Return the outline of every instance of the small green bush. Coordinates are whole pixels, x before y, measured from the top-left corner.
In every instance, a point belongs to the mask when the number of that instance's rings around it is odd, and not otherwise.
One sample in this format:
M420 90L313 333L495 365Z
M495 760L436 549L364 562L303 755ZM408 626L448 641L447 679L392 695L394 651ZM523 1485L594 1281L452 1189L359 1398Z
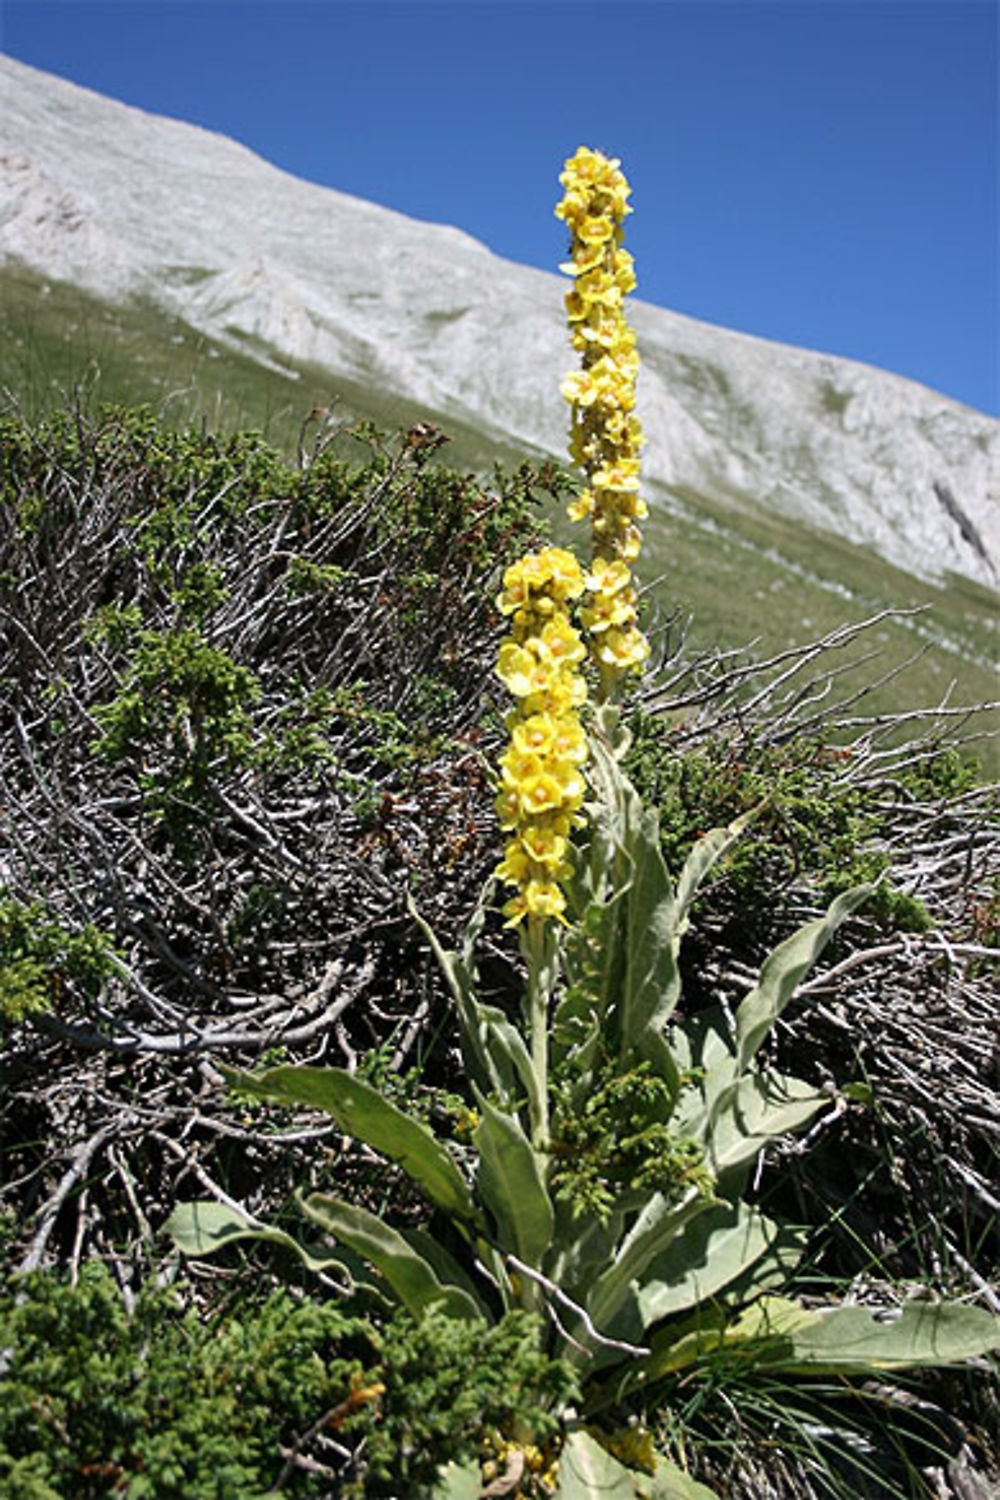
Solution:
M86 1263L75 1287L42 1273L12 1279L0 1289L0 1498L8 1500L256 1500L282 1476L281 1494L318 1500L330 1495L413 1495L443 1463L476 1455L484 1431L526 1427L542 1438L555 1429L548 1410L562 1406L576 1389L566 1368L539 1353L536 1320L518 1312L491 1328L432 1314L418 1324L401 1313L380 1328L333 1305L274 1292L258 1305L244 1303L204 1318L182 1307L176 1292L147 1286L129 1316L109 1272L101 1262ZM317 1434L332 1433L338 1448L327 1452ZM285 1463L292 1453L306 1455L306 1464ZM358 1453L357 1464L343 1460L345 1450Z
M924 905L892 884L889 855L883 846L886 824L885 793L841 780L838 773L850 751L804 739L778 744L735 743L722 737L679 754L665 721L639 713L635 717L628 769L642 795L659 808L663 853L670 869L677 872L700 834L759 807L760 811L749 836L739 840L725 862L726 880L737 899L755 909L771 906L773 893L802 876L815 885L821 904L855 886L869 883L875 887L864 911L886 931L926 931L933 923ZM975 782L974 772L950 751L913 772L913 784L900 785L901 795L947 797Z
M6 895L0 887L0 1036L31 1016L50 1010L67 983L73 983L84 996L93 997L112 970L113 945L109 936L90 923L74 934L51 916L43 902L25 903Z

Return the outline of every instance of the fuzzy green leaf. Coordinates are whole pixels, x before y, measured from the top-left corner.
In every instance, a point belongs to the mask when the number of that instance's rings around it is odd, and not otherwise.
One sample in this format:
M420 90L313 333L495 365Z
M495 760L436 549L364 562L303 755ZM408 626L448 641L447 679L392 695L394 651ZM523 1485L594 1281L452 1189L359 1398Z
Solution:
M732 1331L733 1342L744 1340L755 1365L784 1373L852 1374L938 1367L1000 1351L1000 1317L981 1308L958 1303L911 1302L901 1306L882 1309L857 1306L805 1310L780 1299L764 1299L746 1311Z
M776 1020L841 923L869 897L872 888L866 885L846 891L835 899L824 916L804 926L776 948L764 962L757 985L741 1002L736 1015L737 1068L740 1073L745 1071Z
M480 1307L464 1288L442 1282L426 1258L397 1231L366 1210L325 1194L313 1193L302 1202L303 1211L325 1230L366 1260L382 1275L405 1307L417 1318L434 1306L450 1316L467 1320L481 1318Z
M421 915L412 899L408 896L408 908L426 938L451 990L459 1020L461 1042L466 1071L471 1081L485 1092L507 1093L513 1080L510 1072L505 1078L498 1070L487 1042L486 1016L475 994L474 941L482 926L485 914L485 898L477 907L467 927L461 955L443 947L429 923Z
M532 1268L539 1268L552 1242L554 1223L553 1207L544 1183L542 1163L537 1152L533 1149L516 1117L504 1113L482 1098L480 1104L482 1117L473 1134L473 1141L480 1155L478 1186L479 1196L494 1218L500 1248L515 1254Z
M240 1210L211 1200L177 1204L163 1226L185 1256L200 1258L211 1255L239 1241L253 1240L271 1243L291 1251L312 1271L332 1273L347 1277L352 1283L359 1285L357 1264L353 1256L331 1251L309 1250L292 1236L279 1229L261 1225Z
M430 1500L479 1500L482 1492L482 1481L480 1465L475 1460L461 1464L452 1461L440 1471L430 1494Z
M458 1287L466 1292L476 1304L485 1319L490 1320L492 1316L482 1299L475 1283L464 1267L434 1235L430 1230L415 1226L400 1228L400 1234L412 1248L426 1260L442 1284Z
M619 1059L624 1070L647 1057L667 1079L674 1099L679 1091L679 1079L672 1055L662 1036L680 993L680 976L677 962L680 942L680 920L671 882L660 849L658 818L654 810L644 811L637 805L628 830L628 847L633 873L623 913L627 934L626 968L619 1001L618 1036Z
M798 1130L807 1123L828 1100L812 1086L797 1079L772 1072L750 1072L717 1100L705 1138L705 1149L711 1166L718 1176L750 1164L773 1139Z
M580 1430L567 1436L560 1456L559 1477L554 1500L718 1500L716 1493L693 1480L674 1464L658 1454L655 1475L627 1468L587 1432Z
M343 1130L400 1165L438 1207L456 1218L474 1220L477 1212L470 1190L452 1156L427 1127L384 1098L374 1087L342 1069L291 1065L282 1065L257 1074L224 1069L228 1083L261 1098L321 1109L330 1114Z
M609 1328L634 1287L640 1285L651 1262L665 1251L673 1240L690 1221L716 1204L718 1200L707 1197L693 1188L677 1202L669 1202L660 1192L653 1195L618 1248L613 1261L593 1285L587 1300L587 1310L598 1330L604 1332Z
M734 1323L728 1323L722 1308L702 1309L678 1328L669 1326L653 1336L651 1353L645 1361L647 1380L654 1380L706 1359L728 1358L751 1368L783 1373L845 1375L935 1367L978 1357L1000 1348L1000 1318L984 1309L958 1304L914 1302L898 1308L841 1307L811 1310L782 1297L765 1297L748 1307Z
M697 841L690 851L678 878L675 898L680 922L686 923L687 912L701 885L714 866L757 816L760 808L753 808L724 827L711 830Z
M687 1224L665 1251L650 1264L645 1281L637 1295L642 1328L685 1311L740 1282L745 1296L763 1288L776 1276L785 1275L800 1259L804 1237L777 1225L748 1204L715 1207Z
M606 903L594 902L587 906L568 934L564 957L567 984L554 1012L549 1065L558 1069L571 1058L572 1062L566 1070L574 1080L574 1096L582 1102L591 1092L595 1059L605 1042L605 1018L614 996L620 988L622 969L618 931L620 900L616 898Z

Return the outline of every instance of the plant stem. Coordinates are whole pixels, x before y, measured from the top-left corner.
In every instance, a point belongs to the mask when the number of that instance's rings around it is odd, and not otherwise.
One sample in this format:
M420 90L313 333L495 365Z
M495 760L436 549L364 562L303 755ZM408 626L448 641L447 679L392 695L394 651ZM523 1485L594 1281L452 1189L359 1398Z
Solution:
M544 918L529 916L524 932L524 954L528 969L528 1021L532 1067L536 1081L539 1106L537 1117L532 1120L532 1146L536 1151L544 1149L548 1140L548 1005L551 988L551 974Z

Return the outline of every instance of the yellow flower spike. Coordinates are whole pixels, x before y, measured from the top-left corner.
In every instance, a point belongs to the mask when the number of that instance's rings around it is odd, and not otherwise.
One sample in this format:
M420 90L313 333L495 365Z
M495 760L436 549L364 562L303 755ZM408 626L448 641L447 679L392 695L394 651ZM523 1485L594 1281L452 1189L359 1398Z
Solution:
M495 804L500 825L510 836L495 876L517 890L502 908L507 925L516 926L527 918L530 926L552 918L564 922L565 898L560 884L569 877L568 836L576 821L587 788L579 769L587 754L586 738L577 711L586 697L586 684L578 668L588 652L566 609L585 592L584 574L573 552L551 546L528 555L506 570L499 608L508 616L512 634L501 644L496 671L518 703L506 720L511 740L500 761L501 788Z
M571 408L570 455L585 473L586 488L568 504L571 520L590 518L595 562L587 581L588 599L579 616L588 635L591 656L600 668L600 698L615 693L625 672L640 669L650 651L636 621L636 594L630 583L630 568L638 554L642 538L634 522L648 513L640 494L639 459L643 428L633 413L639 364L635 335L624 315L623 300L636 284L633 257L622 246L624 220L632 210L628 201L631 190L617 160L582 146L565 164L560 180L565 193L556 211L572 235L569 261L560 268L574 276L574 287L566 299L572 345L581 354L581 368L565 377L560 389Z

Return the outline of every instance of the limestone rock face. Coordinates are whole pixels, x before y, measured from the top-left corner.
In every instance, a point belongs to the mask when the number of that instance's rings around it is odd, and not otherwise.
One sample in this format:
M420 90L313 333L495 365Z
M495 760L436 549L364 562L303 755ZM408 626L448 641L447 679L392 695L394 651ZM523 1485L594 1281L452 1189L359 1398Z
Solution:
M11 261L114 302L141 296L206 333L261 358L308 362L528 448L563 455L566 417L556 388L573 363L562 319L563 278L507 262L455 228L425 223L288 175L228 138L121 104L7 58L0 58L0 262ZM648 439L645 467L650 503L669 506L686 489L733 509L764 507L869 546L887 560L927 579L955 573L992 585L1000 575L1000 423L920 385L865 365L723 330L632 299L643 361L638 400Z

